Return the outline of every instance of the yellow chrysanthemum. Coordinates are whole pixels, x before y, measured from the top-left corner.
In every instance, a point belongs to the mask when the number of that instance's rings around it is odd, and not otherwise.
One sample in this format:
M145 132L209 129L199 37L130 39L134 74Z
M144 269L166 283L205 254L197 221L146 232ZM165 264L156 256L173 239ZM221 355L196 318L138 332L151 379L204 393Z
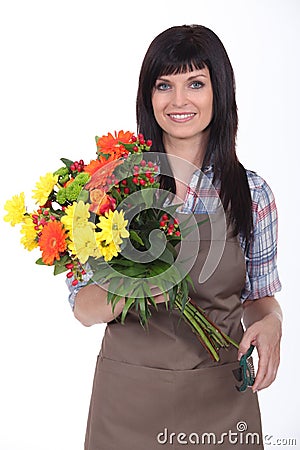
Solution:
M73 241L71 242L70 249L73 254L77 257L82 264L86 262L90 256L93 257L100 257L101 255L99 252L95 238L94 229L89 225L93 224L87 223L88 224L84 227L74 229L73 237Z
M24 220L24 214L26 213L25 202L25 196L23 191L22 193L18 195L14 195L11 200L7 200L4 206L4 209L9 213L4 216L4 221L9 222L10 222L11 226L15 226L15 225L23 222Z
M124 220L124 214L122 210L120 212L116 210L111 212L111 210L104 215L106 216L101 217L99 222L97 225L101 230L98 239L101 241L105 241L106 245L112 242L116 245L120 245L123 241L122 238L129 238L129 233L126 227L128 220Z
M37 237L37 232L34 228L35 225L34 225L31 217L26 217L23 226L22 224L21 232L24 236L21 238L21 242L28 251L32 250L38 246Z
M58 175L53 175L52 173L48 172L45 176L41 177L40 176L40 181L36 183L36 188L37 189L33 190L33 194L32 199L36 199L36 203L37 203L41 206L43 206L47 201L49 196L52 191L58 180Z
M65 211L66 215L61 218L61 222L64 224L65 228L69 231L72 237L74 229L85 227L87 223L90 216L89 210L90 204L85 204L82 200L78 202L79 203L75 202L71 205L67 207ZM90 226L94 228L94 224L90 222Z
M113 242L111 242L108 244L105 243L105 241L101 240L99 235L101 234L99 233L95 233L96 235L96 240L98 245L99 253L100 251L100 256L103 256L105 261L110 261L113 257L117 257L121 250L121 248Z

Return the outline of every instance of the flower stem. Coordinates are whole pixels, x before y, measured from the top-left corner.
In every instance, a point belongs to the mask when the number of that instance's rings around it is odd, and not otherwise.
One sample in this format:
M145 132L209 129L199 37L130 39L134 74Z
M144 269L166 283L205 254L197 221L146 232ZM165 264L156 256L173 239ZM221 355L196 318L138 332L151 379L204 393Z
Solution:
M237 348L239 347L238 343L220 330L215 323L214 323L206 316L205 311L190 299L189 298L183 309L182 297L180 294L176 296L174 304L177 309L179 309L182 314L184 319L191 327L204 347L206 348L215 361L219 361L219 357L218 350L221 348L228 348L230 344Z

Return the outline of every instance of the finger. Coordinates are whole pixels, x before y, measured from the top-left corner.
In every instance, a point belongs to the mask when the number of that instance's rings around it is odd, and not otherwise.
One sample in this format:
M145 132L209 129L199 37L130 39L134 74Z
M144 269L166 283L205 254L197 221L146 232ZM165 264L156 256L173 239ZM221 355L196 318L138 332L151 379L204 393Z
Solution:
M269 362L268 354L269 353L265 352L264 353L259 355L258 368L258 369L254 384L253 383L252 390L253 392L257 392L260 388L260 387L263 383L266 376L268 372L268 368Z
M273 383L275 379L277 374L280 361L279 354L280 353L276 351L272 351L265 376L260 384L258 385L257 390L261 390L268 387L269 386Z
M255 335L249 328L244 334L244 335L239 345L238 354L238 360L240 360L243 355L247 352L250 346L255 340Z

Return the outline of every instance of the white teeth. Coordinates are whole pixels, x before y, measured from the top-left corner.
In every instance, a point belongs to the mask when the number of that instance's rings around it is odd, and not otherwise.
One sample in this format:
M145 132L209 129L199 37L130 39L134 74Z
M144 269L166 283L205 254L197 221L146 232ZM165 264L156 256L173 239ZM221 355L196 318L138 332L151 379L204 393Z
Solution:
M176 119L180 120L181 119L186 119L194 116L195 114L193 113L189 113L191 114L170 114L170 117Z

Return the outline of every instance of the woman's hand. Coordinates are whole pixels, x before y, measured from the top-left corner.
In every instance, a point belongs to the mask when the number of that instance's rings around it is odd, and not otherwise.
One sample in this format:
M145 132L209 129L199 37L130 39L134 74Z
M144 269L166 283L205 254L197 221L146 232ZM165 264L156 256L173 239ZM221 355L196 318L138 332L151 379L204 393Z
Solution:
M242 355L246 353L252 343L257 349L259 358L258 369L255 382L252 388L253 392L266 388L275 380L280 360L280 344L282 332L282 316L280 307L274 297L268 297L250 302L246 304L244 312L244 324L249 326L245 332L239 347L238 360ZM263 318L258 319L259 315Z

